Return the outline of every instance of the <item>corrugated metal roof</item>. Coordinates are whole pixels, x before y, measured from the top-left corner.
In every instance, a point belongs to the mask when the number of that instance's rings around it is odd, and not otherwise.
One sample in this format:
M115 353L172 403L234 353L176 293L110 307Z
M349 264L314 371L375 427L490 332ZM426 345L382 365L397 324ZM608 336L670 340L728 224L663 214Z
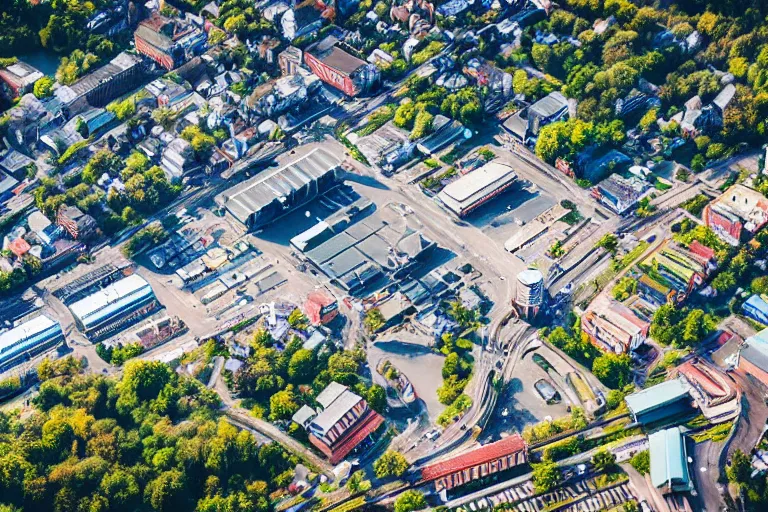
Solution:
M688 395L688 391L680 379L674 379L659 384L627 396L625 400L630 410L636 415L655 409L671 402L676 401Z
M145 297L153 293L150 285L145 279L135 273L131 275L113 283L83 299L74 303L69 306L71 312L85 325L91 324L96 318L112 313L129 302L139 297Z
M340 164L339 159L328 151L322 148L315 148L310 153L291 163L273 171L266 171L224 192L217 197L217 202L223 205L239 220L245 224L249 217L277 199L288 196L295 191L335 170Z
M62 332L59 323L44 315L40 315L23 323L16 327L0 334L0 354L4 353L17 343L40 334L53 327L58 325L58 331Z
M490 162L484 166L447 185L438 195L439 199L450 208L456 212L467 208L498 188L518 178L511 167L495 162Z
M684 439L678 426L653 433L649 436L650 450L650 474L653 485L658 488L668 486L689 486L690 483Z

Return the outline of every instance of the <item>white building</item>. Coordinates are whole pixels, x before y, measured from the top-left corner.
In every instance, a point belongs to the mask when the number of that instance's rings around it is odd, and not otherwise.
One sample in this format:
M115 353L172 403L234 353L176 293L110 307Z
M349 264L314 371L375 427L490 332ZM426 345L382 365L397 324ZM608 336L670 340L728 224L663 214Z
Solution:
M519 273L517 277L516 303L526 318L532 318L537 314L544 300L544 283L543 276L539 270L535 269L528 269Z

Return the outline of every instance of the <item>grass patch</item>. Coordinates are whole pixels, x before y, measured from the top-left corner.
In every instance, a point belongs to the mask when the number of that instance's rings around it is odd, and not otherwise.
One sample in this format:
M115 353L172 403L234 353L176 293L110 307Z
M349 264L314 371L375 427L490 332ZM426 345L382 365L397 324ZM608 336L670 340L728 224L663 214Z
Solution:
M368 123L356 132L358 136L363 137L373 133L389 121L395 117L396 105L392 104L387 104L377 109L368 116Z
M660 191L664 191L668 190L672 188L672 186L663 182L657 177L654 183L654 187L658 190Z
M692 436L695 442L700 443L709 440L716 443L724 441L728 436L732 428L732 422L727 422L715 426Z

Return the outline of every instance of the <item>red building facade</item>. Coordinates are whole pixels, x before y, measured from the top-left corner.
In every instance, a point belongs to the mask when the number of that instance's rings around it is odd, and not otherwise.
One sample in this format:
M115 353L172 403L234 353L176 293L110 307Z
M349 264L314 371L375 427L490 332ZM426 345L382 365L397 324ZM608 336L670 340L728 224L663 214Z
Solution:
M527 447L522 437L517 433L499 441L489 444L447 460L433 464L422 469L422 480L426 482L433 481L437 492L454 488L496 473L502 472L527 462Z

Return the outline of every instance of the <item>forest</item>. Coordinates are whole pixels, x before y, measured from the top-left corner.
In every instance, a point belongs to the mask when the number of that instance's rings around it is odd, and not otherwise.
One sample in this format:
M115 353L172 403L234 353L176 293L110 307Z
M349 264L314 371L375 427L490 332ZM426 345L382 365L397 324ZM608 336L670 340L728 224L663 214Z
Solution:
M45 359L38 370L42 382L31 413L0 412L0 510L7 512L22 510L51 510L56 512L151 511L270 511L275 498L283 495L293 478L293 469L299 461L275 443L260 445L250 433L241 431L219 418L217 395L193 379L181 377L163 362L135 361L127 363L121 378L83 374L82 362L70 357L53 362Z

